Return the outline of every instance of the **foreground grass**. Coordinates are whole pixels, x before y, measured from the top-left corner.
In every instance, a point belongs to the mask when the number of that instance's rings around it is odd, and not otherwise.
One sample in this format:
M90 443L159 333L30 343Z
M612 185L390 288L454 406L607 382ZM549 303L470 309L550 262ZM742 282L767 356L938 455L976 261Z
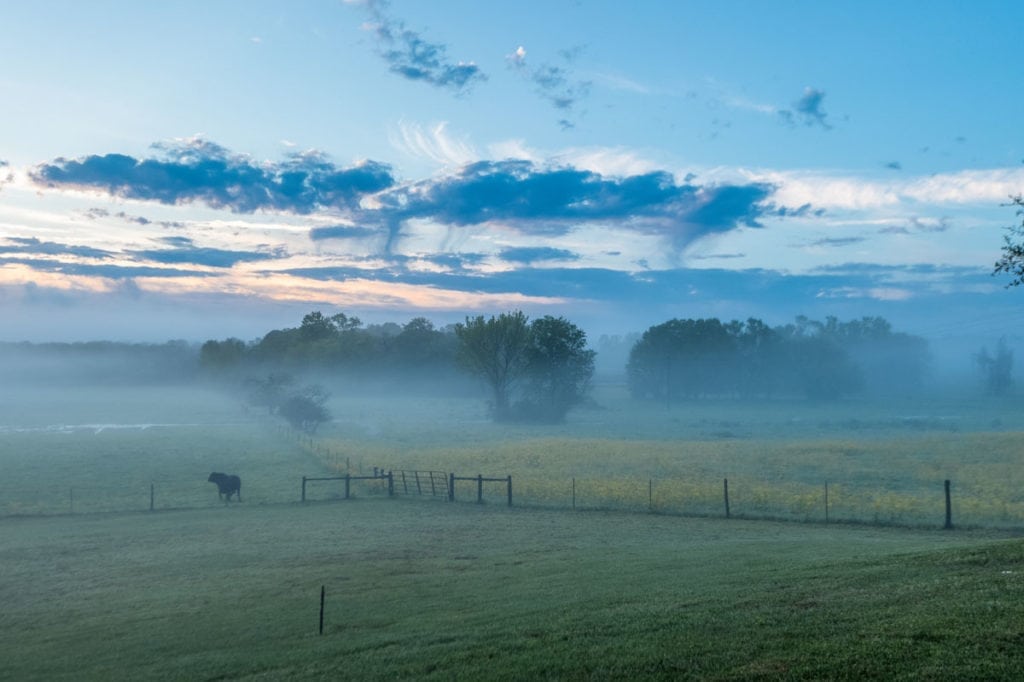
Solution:
M1013 679L1024 663L1024 544L990 535L666 517L634 514L553 512L413 501L360 499L346 503L227 508L176 512L0 520L0 604L0 679L566 679L691 678L714 679L832 678ZM325 634L316 635L320 585L328 594Z

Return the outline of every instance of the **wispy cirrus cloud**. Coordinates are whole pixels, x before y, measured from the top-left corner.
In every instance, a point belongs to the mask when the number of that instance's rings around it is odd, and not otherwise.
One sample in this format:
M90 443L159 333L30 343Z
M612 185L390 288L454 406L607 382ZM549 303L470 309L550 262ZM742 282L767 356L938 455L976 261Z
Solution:
M417 81L463 93L477 83L488 80L482 70L473 62L453 62L447 58L447 45L427 41L420 33L407 28L404 22L388 14L388 4L382 0L368 0L364 5L374 21L368 27L375 35L380 56L388 63L390 71L409 80Z
M411 156L425 158L443 166L459 166L478 160L480 155L468 141L453 137L450 133L446 122L441 122L428 127L402 121L389 135L390 144L400 151Z

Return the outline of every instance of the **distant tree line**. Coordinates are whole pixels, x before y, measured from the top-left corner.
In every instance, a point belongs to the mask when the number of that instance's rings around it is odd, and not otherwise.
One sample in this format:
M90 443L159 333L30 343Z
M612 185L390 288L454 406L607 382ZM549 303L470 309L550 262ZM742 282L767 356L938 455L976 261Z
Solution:
M929 370L928 346L923 338L893 331L886 319L870 316L844 323L830 316L823 323L800 316L791 324L771 328L759 319L724 323L717 319L675 319L650 327L632 347L626 368L630 392L637 399L673 400L712 397L770 398L774 396L801 395L811 399L836 399L865 390L875 394L909 392L920 388Z
M341 313L329 317L315 311L304 316L299 327L270 331L261 339L250 344L235 338L208 341L200 348L200 365L207 374L244 380L250 404L262 406L306 431L315 429L319 417L325 417L324 401L314 385L295 390L292 373L332 372L348 378L387 378L392 384L430 386L437 392L465 373L481 381L488 388L490 414L498 421L556 422L563 420L568 411L585 399L593 372L595 352L586 348L586 334L569 320L547 316L530 321L522 311L466 319L463 323L440 329L421 316L401 326L391 323L364 327L359 319Z
M297 372L330 370L352 376L378 377L385 375L403 383L452 375L456 371L455 356L458 341L452 328L438 329L427 319L418 317L401 326L394 323L364 326L358 318L340 313L329 317L316 310L304 316L299 327L273 330L255 342L247 343L235 338L208 341L200 348L200 365L209 373L245 374L260 370Z
M162 343L132 343L108 341L31 343L27 342L0 343L0 379L9 384L56 385L77 384L99 386L182 383L195 380L200 372L197 363L199 345L180 340L174 340Z

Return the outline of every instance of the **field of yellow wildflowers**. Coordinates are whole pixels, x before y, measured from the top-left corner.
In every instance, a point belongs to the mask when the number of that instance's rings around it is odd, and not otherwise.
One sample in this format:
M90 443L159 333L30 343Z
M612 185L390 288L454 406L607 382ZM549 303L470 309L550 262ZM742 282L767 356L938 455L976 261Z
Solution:
M437 406L446 414L419 422L412 411L386 419L363 414L374 426L367 432L357 422L343 423L320 438L318 452L330 467L342 473L370 466L396 470L435 470L456 472L460 476L512 476L517 504L566 508L614 508L685 514L724 515L726 478L731 516L916 525L942 525L945 513L944 480L951 480L953 520L959 526L1024 526L1024 427L1013 405L1002 405L993 417L993 403L932 403L928 405L865 405L813 406L781 403L762 406L682 405L670 410L639 410L633 405L608 401L613 407L584 414L571 423L552 427L500 426L457 412L457 405ZM486 500L502 502L505 488L497 485L487 489ZM475 499L475 484L466 483L466 492L457 489L459 498ZM915 409L920 413L901 417L899 410Z

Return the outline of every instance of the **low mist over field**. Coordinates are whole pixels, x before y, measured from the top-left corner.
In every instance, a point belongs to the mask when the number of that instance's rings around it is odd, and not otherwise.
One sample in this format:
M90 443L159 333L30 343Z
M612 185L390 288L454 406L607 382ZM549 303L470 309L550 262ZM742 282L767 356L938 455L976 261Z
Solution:
M1024 90L1013 83L1024 3L682 2L420 2L393 0L102 2L2 2L4 70L0 83L0 680L403 679L1018 679L1024 667L1024 169Z

